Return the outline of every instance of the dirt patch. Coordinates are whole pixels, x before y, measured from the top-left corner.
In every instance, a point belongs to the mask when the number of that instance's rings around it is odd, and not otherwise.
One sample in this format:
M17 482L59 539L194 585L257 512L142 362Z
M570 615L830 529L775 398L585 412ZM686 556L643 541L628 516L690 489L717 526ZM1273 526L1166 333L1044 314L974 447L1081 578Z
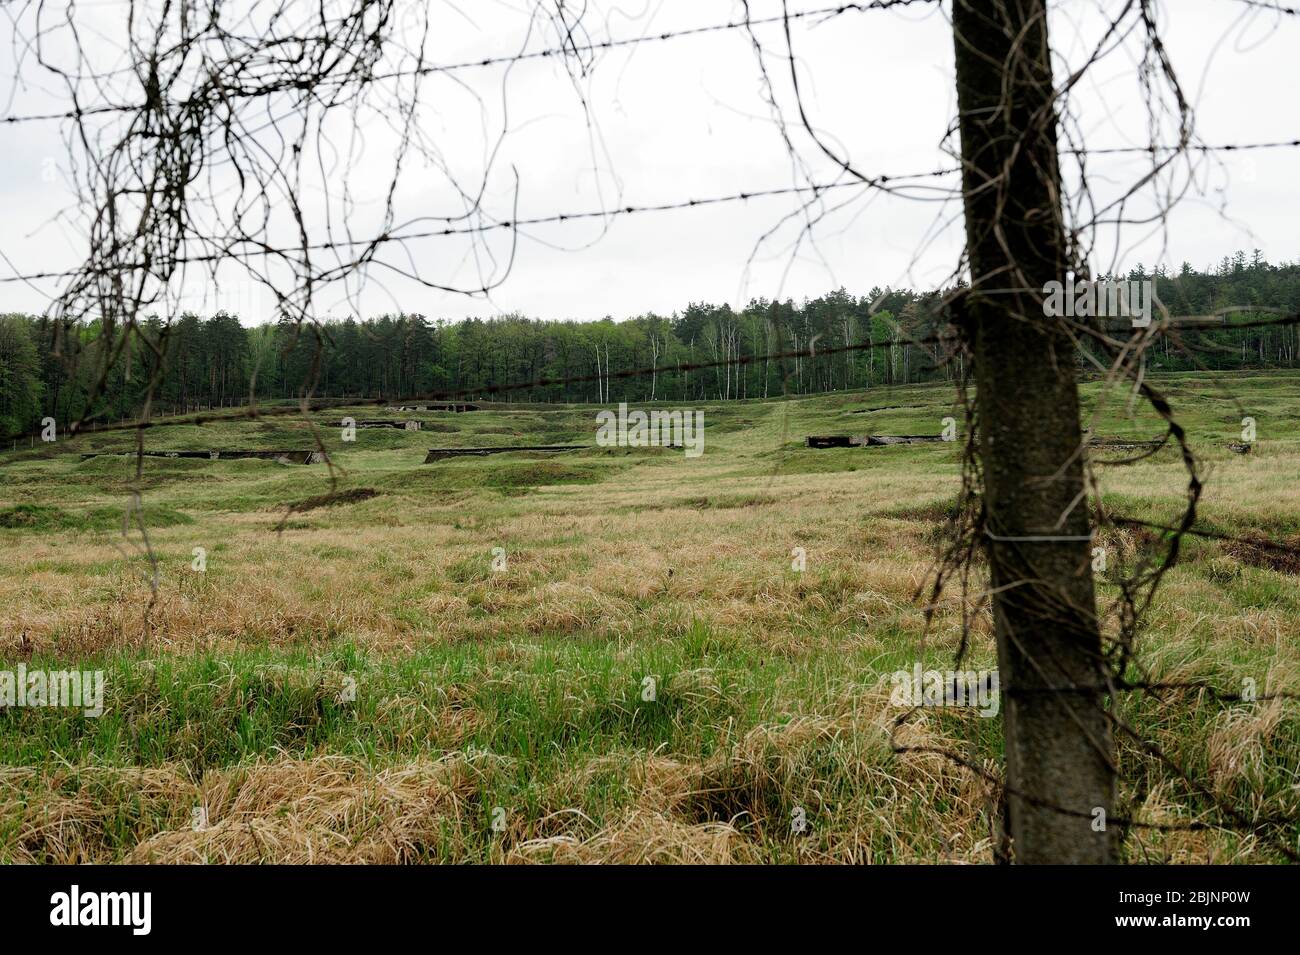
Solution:
M1300 537L1285 542L1273 541L1258 534L1242 540L1226 542L1223 548L1225 553L1244 564L1254 567L1267 569L1293 576L1300 576Z
M893 405L889 406L871 407L853 410L848 413L854 414L864 414L884 411L913 409L925 407L924 405Z
M880 516L896 519L945 524L957 517L961 503L955 498L932 501L924 504L897 507L884 512Z
M379 492L372 488L356 488L334 493L329 493L308 498L290 505L290 512L303 512L322 507L358 503L377 496Z

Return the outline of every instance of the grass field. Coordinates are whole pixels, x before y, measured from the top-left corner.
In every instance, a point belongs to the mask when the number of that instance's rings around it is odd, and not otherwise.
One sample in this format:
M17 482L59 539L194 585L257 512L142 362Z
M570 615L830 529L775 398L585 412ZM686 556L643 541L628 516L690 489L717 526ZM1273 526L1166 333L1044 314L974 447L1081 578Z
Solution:
M806 450L807 433L937 433L954 408L952 387L936 384L784 401L703 404L706 453L692 460L676 449L599 448L548 455L519 453L421 463L429 447L594 442L596 407L492 405L474 413L421 413L425 431L359 430L355 443L340 442L339 410L313 416L336 469L259 460L145 459L140 491L159 578L154 599L146 544L137 526L122 536L123 510L136 483L134 458L78 453L131 448L133 433L92 436L0 457L0 668L104 670L105 715L38 707L0 709L0 862L456 862L479 861L990 862L992 797L983 782L939 755L893 753L888 674L914 665L949 669L959 630L955 594L922 647L923 613L913 595L929 570L960 475L956 444ZM1263 693L1300 690L1300 567L1240 545L1196 539L1161 588L1141 642L1141 658L1158 680L1204 679L1235 693L1249 677ZM1157 377L1191 436L1207 476L1201 527L1300 542L1300 376ZM1125 702L1126 716L1217 795L1253 818L1300 813L1300 721L1295 703L1228 704L1181 690ZM1121 742L1121 810L1143 821L1215 823L1201 831L1133 830L1123 844L1127 861L1277 862L1276 839L1296 848L1295 825L1249 834L1222 827L1210 801L1131 742ZM311 425L297 416L148 430L147 449L311 448ZM1145 462L1100 470L1110 506L1155 521L1179 514L1187 480L1174 450ZM924 710L902 728L899 742L945 745L994 770L1000 765L1000 722L959 710ZM1151 438L1162 431L1154 414L1125 415L1127 397L1083 386L1098 435ZM1156 540L1126 531L1107 538L1112 577ZM969 667L994 667L989 619L979 619ZM1245 415L1255 418L1259 441L1249 455L1232 454ZM804 548L806 570L792 569L792 549ZM192 570L196 546L205 549L206 570ZM365 489L333 504L321 495Z

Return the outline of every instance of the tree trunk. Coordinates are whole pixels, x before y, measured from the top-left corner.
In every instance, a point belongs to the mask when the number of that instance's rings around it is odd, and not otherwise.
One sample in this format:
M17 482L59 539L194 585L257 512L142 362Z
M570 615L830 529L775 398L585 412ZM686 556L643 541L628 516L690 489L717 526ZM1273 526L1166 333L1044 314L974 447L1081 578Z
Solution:
M1067 264L1044 0L954 0L953 12L967 238L972 284L961 319L972 339L977 391L977 411L1005 737L1008 813L1013 858L1020 863L1104 863L1114 861L1111 833L1097 830L1097 810L1110 814L1114 787L1114 744L1104 706L1104 673L1090 559L1090 518L1084 491L1075 348L1060 319L1044 317L1042 288L1048 280L1064 281ZM985 295L983 289L1024 290Z

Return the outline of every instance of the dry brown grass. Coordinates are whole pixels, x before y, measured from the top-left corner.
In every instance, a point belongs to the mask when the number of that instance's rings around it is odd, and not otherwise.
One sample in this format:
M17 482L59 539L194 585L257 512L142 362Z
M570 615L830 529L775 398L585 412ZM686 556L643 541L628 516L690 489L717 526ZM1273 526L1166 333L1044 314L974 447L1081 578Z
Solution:
M12 804L26 788L23 776L35 770L0 770L0 815L21 818L11 862L164 862L395 863L419 860L443 834L445 824L462 825L485 774L495 770L492 760L455 757L374 771L360 763L340 757L262 762L249 766L208 772L200 786L173 766L136 770L81 767L48 775L48 798L19 807ZM124 860L102 839L110 818L134 808L140 815L139 843ZM208 828L194 827L194 808L207 806Z
M138 769L86 767L0 769L0 822L14 833L5 848L4 862L326 863L399 863L460 856L512 862L758 862L777 858L802 862L990 861L986 819L987 795L980 784L937 755L922 753L895 758L888 745L887 693L875 687L842 695L839 713L759 725L720 745L710 757L694 760L656 752L595 756L537 793L543 810L530 816L511 810L505 832L489 832L483 789L514 768L509 760L471 748L439 759L378 768L336 755L309 759L267 758L245 766L210 769L197 780L176 764ZM625 779L634 797L601 821L574 808L592 780L613 775ZM794 834L786 808L809 790L843 788L847 780L856 795L853 804L806 801L807 832ZM727 691L709 671L679 674L677 690L705 700ZM927 718L906 727L899 741L916 745L959 746ZM193 810L206 806L208 827L194 828ZM122 826L130 828L130 850L122 854Z
M636 508L661 499L665 489L650 481L634 486L555 488L534 495L487 528L463 531L438 507L386 503L403 526L330 527L328 512L321 526L272 533L264 516L205 517L196 525L156 530L151 541L160 557L161 581L146 627L145 609L150 603L146 561L137 556L127 564L111 535L4 547L10 571L0 577L0 635L26 635L34 650L83 655L143 644L174 652L307 642L342 634L368 647L398 649L429 640L485 639L501 631L619 633L695 618L725 629L747 629L759 640L779 643L814 619L838 612L841 622L886 616L910 626L917 619L910 599L929 562L909 541L903 521L875 528L865 543L879 555L863 563L855 558L864 543L857 516L834 495L809 499L802 482L788 478L741 483L741 491L765 488L774 505L636 512ZM796 545L810 549L809 573L791 574L789 550ZM508 549L509 574L488 571L492 545ZM191 547L208 550L208 572L200 576L189 569ZM490 620L466 613L470 606L483 608ZM832 486L858 475L830 475Z
M203 723L155 700L146 681L129 703L133 725L157 723L166 753L113 750L140 768L85 761L0 769L0 857L3 861L300 862L856 862L989 863L994 810L984 781L936 752L892 753L888 696L874 681L879 660L917 655L925 617L913 598L934 557L936 519L957 487L954 468L932 473L890 450L865 457L860 471L777 475L769 444L737 445L690 463L665 456L598 483L534 487L521 494L402 481L422 475L392 458L358 456L355 479L383 493L293 515L282 534L273 532L285 509L260 500L240 510L188 508L195 521L151 532L163 576L153 603L141 556L109 533L0 534L0 655L78 660L123 653L136 669L215 654L355 651L394 661L435 648L470 659L464 685L416 675L373 705L374 759L327 751L353 742L350 728L316 748L306 732L234 760ZM1234 691L1247 676L1267 690L1295 688L1300 666L1300 619L1279 596L1277 569L1213 544L1194 546L1164 584L1143 634L1142 659L1156 680L1204 680ZM1222 797L1262 815L1292 806L1278 762L1295 749L1295 722L1287 705L1217 706L1187 691L1133 706L1133 717ZM1219 526L1286 527L1300 507L1292 450L1216 460L1201 514ZM309 723L342 676L331 662L305 672L269 666L252 681L223 673L214 704L231 724L260 704L249 689L290 699L285 719ZM1201 832L1134 831L1128 843L1133 860L1277 862L1265 840L1219 829ZM1106 472L1106 486L1134 516L1158 519L1177 505L1184 475L1176 461L1152 461ZM1137 818L1172 822L1218 818L1159 768L1130 755L1135 771L1122 792ZM953 750L995 772L997 735L951 714L920 712L896 733L898 744ZM625 692L598 683L602 667L639 666L665 655L682 663L656 675L675 710L649 733L636 723L635 672ZM925 643L929 654L950 654L961 637L956 592L946 594ZM1131 563L1157 543L1155 535L1125 528L1103 538L1113 564ZM562 696L552 735L533 735L531 701L546 714L548 686ZM972 651L982 666L993 658L988 613L974 618ZM490 830L487 794L515 793L503 833ZM591 656L554 660L556 645L597 647ZM208 549L207 574L189 571L193 546ZM508 572L490 571L492 547L507 549ZM211 829L191 828L194 806L207 805ZM662 649L691 639L701 644L683 659ZM790 571L793 547L807 549L807 572ZM191 770L193 752L218 754L205 771ZM791 832L791 808L806 811L807 832ZM287 501L321 489L294 488ZM108 502L88 493L80 507Z

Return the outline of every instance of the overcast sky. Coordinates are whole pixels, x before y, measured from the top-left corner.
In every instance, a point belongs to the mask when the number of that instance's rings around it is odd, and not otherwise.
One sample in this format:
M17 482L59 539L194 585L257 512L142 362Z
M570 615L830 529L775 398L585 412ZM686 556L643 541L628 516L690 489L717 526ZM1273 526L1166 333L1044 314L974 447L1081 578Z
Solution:
M422 90L421 129L452 172L475 184L499 132L506 131L487 180L485 207L505 219L672 202L801 184L765 94L754 47L743 29L648 43L596 56L594 68L576 83L555 59L522 62L430 78ZM853 200L820 223L796 253L791 242L802 233L798 219L756 249L759 239L799 206L790 196L528 228L520 237L507 279L485 299L435 291L382 268L349 301L342 286L318 299L318 312L338 315L403 309L433 317L487 316L513 310L544 319L669 314L695 300L742 306L755 296L799 299L840 287L864 295L873 285L930 289L952 275L961 249L960 204L843 190L832 201ZM794 25L794 45L808 118L866 174L892 176L952 166L941 144L956 111L948 4L844 14L819 26L810 18ZM1196 110L1195 135L1206 144L1300 139L1300 22L1234 0L1177 0L1163 4L1164 37L1174 66ZM1202 163L1192 189L1180 202L1165 232L1129 225L1117 244L1102 234L1094 268L1188 262L1200 268L1239 248L1259 248L1273 262L1299 259L1300 149L1265 150ZM0 274L75 267L86 244L75 223L54 217L74 201L67 182L68 157L55 122L0 125ZM527 36L531 3L432 1L427 59L444 64L518 52ZM1148 121L1135 76L1136 42L1098 64L1072 103L1090 149L1148 143ZM739 16L732 0L645 0L642 3L593 2L584 21L593 40L651 35L723 22ZM495 272L463 237L417 239L383 257L444 286L501 278L509 235L489 238ZM357 132L365 147L348 183L355 201L346 225L365 236L376 224L397 141L382 116L365 115ZM1061 1L1051 24L1061 69L1079 63L1119 3ZM5 116L68 106L30 58L19 65L11 43L4 48L0 109ZM460 211L443 172L412 160L403 168L398 220ZM238 310L247 325L270 318L270 295L223 271L219 296L195 275L186 302L210 312L215 302ZM1143 157L1094 157L1089 162L1092 190L1104 199L1140 175ZM768 50L781 114L795 121L779 25L756 27ZM77 6L102 38L107 65L126 4L102 0ZM57 284L1 284L2 311L40 311ZM795 137L813 180L836 177L806 137ZM324 235L326 198L314 183L301 196ZM553 28L535 22L528 49L555 45ZM780 2L753 0L755 17L780 12ZM343 181L326 176L336 201ZM802 0L790 9L812 9L824 4Z

